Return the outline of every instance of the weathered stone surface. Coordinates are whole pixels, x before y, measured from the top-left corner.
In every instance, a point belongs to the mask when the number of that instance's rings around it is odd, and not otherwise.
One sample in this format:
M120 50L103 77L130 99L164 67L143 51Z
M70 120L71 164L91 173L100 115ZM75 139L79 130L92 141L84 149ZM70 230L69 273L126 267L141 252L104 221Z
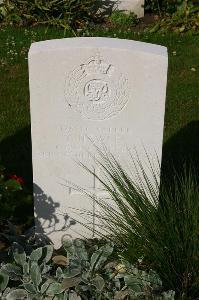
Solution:
M99 174L100 170L95 160L96 151L94 144L100 147L104 145L121 161L126 162L128 167L129 157L128 150L136 149L143 164L146 163L145 149L151 160L161 159L164 118L167 71L167 52L166 47L134 41L104 38L73 38L66 39L46 41L32 44L29 54L29 71L31 110L32 150L35 202L35 217L38 232L45 232L53 241L58 248L60 244L61 238L65 233L72 237L83 236L91 237L93 233L80 224L82 222L95 230L96 221L94 215L96 210L95 203L72 188L68 182L74 183L96 193L102 193L99 182L76 163L79 160ZM87 210L91 211L85 216Z
M119 10L130 12L134 12L137 16L139 18L145 17L144 16L144 0L115 0L116 3L115 8Z

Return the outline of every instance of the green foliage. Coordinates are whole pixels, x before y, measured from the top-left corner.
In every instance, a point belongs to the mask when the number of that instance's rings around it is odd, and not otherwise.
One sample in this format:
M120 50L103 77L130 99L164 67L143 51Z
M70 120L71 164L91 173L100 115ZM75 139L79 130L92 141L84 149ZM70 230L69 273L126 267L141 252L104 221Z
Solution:
M174 300L175 294L175 292L171 291L166 291L168 292L163 291L162 287L162 283L159 277L154 271L150 270L148 272L141 270L140 270L134 266L130 266L128 262L127 264L129 274L126 273L124 276L124 280L125 284L130 290L129 295L130 293L130 299L157 299L167 299Z
M27 215L24 215L26 211L30 211L32 208L32 197L25 187L22 178L18 177L14 174L10 179L6 173L4 168L0 166L0 218L5 219L10 219L12 218L17 219L18 222L23 222L28 221Z
M148 0L146 3L146 10L149 9L159 14L160 18L153 25L146 28L146 32L153 33L159 31L163 33L169 31L173 31L179 33L183 33L188 31L195 34L199 33L199 7L197 1L189 0L180 0L172 1L168 0L160 2L159 0L156 1L152 0Z
M187 2L183 2L181 6L178 6L177 11L170 16L166 16L159 21L151 28L147 29L148 32L153 33L158 31L163 32L172 31L180 33L189 32L194 34L198 34L199 32L199 6L195 7Z
M131 26L135 25L139 22L135 14L131 12L129 13L125 13L121 11L114 11L111 15L109 19L112 25L121 26Z
M108 243L99 247L96 245L94 251L90 256L87 251L84 242L80 240L64 240L63 246L67 253L67 263L64 267L60 264L56 269L56 256L51 260L54 248L50 245L32 251L31 256L27 256L22 247L15 243L13 246L13 251L14 263L2 264L0 271L0 295L2 300L26 299L39 300L37 299L76 300L98 300L113 299L117 300L128 299L162 300L166 299L171 300L175 299L172 291L163 292L161 281L155 272L150 270L148 273L140 270L125 261L118 265L115 261L108 261L113 251L113 243ZM10 279L12 288L7 287Z
M12 265L11 263L3 264L0 271L0 276L5 277L3 287L1 290L3 292L6 287L8 282L7 278L13 281L22 283L16 287L11 289L5 299L25 299L22 297L30 297L27 299L42 299L41 297L46 295L53 296L62 292L61 284L60 284L52 279L49 279L48 275L47 275L52 267L48 263L51 258L53 251L53 247L50 245L40 248L33 250L30 256L27 256L22 247L16 243L13 246L13 252L14 262Z
M9 280L9 276L3 273L0 273L0 291L4 291L6 288Z
M42 0L5 0L1 3L0 10L0 20L7 24L30 25L42 24L53 25L64 28L66 30L71 27L73 28L85 26L88 22L98 22L102 20L104 15L104 12L108 10L111 4L107 4L108 2L104 0L52 0L48 1Z
M175 290L178 297L193 297L199 293L199 234L198 230L199 226L199 189L198 189L196 172L185 169L183 174L177 174L174 169L170 168L171 175L169 179L162 173L160 191L159 190L158 178L155 171L151 168L151 174L153 177L153 181L148 177L140 163L137 172L139 180L136 184L115 158L110 153L103 153L99 151L102 158L101 167L104 171L106 180L95 175L92 170L87 170L98 178L115 203L116 207L111 207L103 199L95 197L87 192L85 192L88 196L95 200L101 208L102 212L99 218L112 240L115 241L123 256L129 261L134 262L140 257L143 257L143 263L158 273L162 281L165 288Z
M90 257L89 256L83 242L80 240L70 241L72 240L63 241L63 246L67 253L68 264L63 271L59 270L59 275L57 274L58 278L63 278L62 286L66 288L70 287L71 283L75 288L76 292L85 299L101 299L100 294L103 300L106 294L110 294L113 298L114 294L111 290L114 286L114 282L104 268L105 264L106 264L109 257L113 251L113 245L109 243L99 248L96 246L94 251Z
M10 257L10 248L12 247L13 243L17 243L17 245L24 249L25 253L28 255L35 249L40 246L40 247L50 243L49 239L46 237L42 235L38 234L35 233L35 228L33 227L23 232L19 233L17 231L16 226L14 226L11 222L7 221L3 229L1 234L0 232L0 237L1 241L5 242L6 246L7 247L2 248L1 251L0 260L2 256L4 260L9 261ZM47 259L46 257L46 261L47 263Z
M145 3L145 12L153 12L158 14L161 16L167 14L172 14L176 12L180 6L186 5L187 3L192 6L194 5L197 6L197 1L193 0L146 0Z

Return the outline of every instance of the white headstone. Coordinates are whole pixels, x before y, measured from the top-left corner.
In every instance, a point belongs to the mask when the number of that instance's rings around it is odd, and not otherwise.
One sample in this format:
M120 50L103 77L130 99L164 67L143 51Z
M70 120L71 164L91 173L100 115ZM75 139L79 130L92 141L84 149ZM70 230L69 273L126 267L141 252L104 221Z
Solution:
M128 151L135 149L144 164L144 148L149 155L150 159L156 160L156 154L160 162L161 160L167 73L167 51L165 47L135 41L106 38L69 38L67 39L45 41L32 44L29 54L29 74L30 88L33 168L35 208L35 216L37 231L46 233L59 248L62 235L69 235L73 238L80 236L92 237L92 233L79 223L83 223L94 229L96 221L94 215L96 207L92 201L69 187L67 182L71 182L96 193L100 191L100 187L94 177L78 165L75 161L81 161L96 172L101 172L91 156L97 154L93 143L97 146L104 145L121 161L129 158ZM90 214L84 215L88 209ZM78 220L75 224L74 219Z
M115 8L118 10L129 12L133 12L138 16L136 17L140 18L144 17L144 0L114 0L116 3Z

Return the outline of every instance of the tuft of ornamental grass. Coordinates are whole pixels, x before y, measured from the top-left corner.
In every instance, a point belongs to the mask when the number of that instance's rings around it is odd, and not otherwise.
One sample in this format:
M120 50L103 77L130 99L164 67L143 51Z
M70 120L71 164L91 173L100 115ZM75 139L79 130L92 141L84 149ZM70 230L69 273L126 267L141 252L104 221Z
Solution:
M199 191L197 183L196 173L193 168L188 168L184 167L184 171L180 175L171 165L170 174L161 174L161 182L159 185L158 174L151 165L153 177L151 181L140 162L138 162L139 168L137 172L139 180L136 183L116 159L109 153L100 153L102 159L99 162L104 174L100 177L84 166L92 174L101 182L105 191L107 191L115 206L110 206L107 201L87 192L87 195L95 201L100 208L100 213L95 216L103 226L103 230L99 230L99 234L107 236L115 242L121 255L130 262L135 263L139 258L143 258L143 262L146 268L152 269L158 273L163 283L165 289L175 290L176 295L176 299L195 299L199 297Z

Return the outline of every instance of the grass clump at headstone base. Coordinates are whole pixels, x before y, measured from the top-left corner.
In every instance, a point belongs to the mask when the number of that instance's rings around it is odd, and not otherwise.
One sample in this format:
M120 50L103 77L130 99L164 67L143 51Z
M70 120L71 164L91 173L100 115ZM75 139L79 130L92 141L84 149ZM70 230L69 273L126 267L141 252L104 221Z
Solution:
M27 57L29 47L32 42L49 39L68 37L73 37L71 30L64 35L63 30L41 27L24 29L24 28L5 27L0 29L0 93L0 104L1 108L0 127L0 157L1 163L9 171L23 177L27 184L31 187L32 179L31 150L30 119L28 69ZM169 63L166 108L165 119L163 157L165 151L178 160L181 153L184 157L189 156L196 155L198 148L198 140L197 136L199 112L198 114L199 87L198 83L199 79L199 36L182 35L172 34L145 34L133 33L130 29L122 30L114 30L107 28L100 28L93 30L87 29L76 34L79 36L99 36L137 40L162 45L168 47Z
M199 252L199 235L198 231L199 223L199 193L198 178L194 165L185 165L179 170L170 165L170 175L161 171L161 182L159 185L159 179L160 169L153 164L155 163L148 158L148 168L145 167L139 159L139 155L129 160L128 169L124 169L121 163L108 151L97 148L96 150L100 156L99 162L102 173L98 176L88 167L84 166L86 170L100 180L104 190L108 193L114 204L110 207L109 203L101 197L97 197L90 192L85 191L86 195L95 201L100 208L99 213L96 217L102 226L99 230L99 234L103 237L108 236L117 246L119 254L128 261L135 264L142 257L141 263L139 267L148 270L153 269L160 277L163 283L163 289L168 290L175 290L175 300L192 299L198 299L199 291L199 262L198 258ZM136 178L131 174L137 174Z

